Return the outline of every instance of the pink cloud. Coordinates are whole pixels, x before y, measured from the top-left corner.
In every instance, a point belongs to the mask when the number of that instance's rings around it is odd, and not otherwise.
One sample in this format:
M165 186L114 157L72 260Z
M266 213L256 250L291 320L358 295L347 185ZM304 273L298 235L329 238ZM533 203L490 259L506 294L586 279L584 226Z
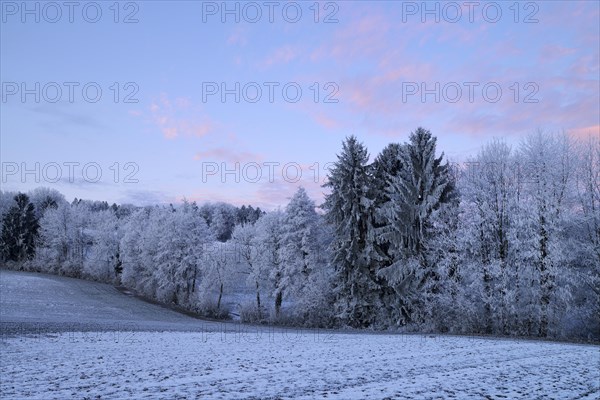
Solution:
M229 36L227 40L227 44L230 45L235 45L244 46L246 45L248 41L246 31L240 28L236 28Z
M271 66L277 64L286 64L298 57L299 53L298 49L297 49L290 45L287 44L277 49L271 54L267 57L263 63L266 66Z
M330 117L339 120L348 120L350 116L360 116L360 123L370 133L393 136L398 127L412 127L430 121L447 131L467 134L471 136L517 134L530 131L538 126L550 126L554 129L572 129L582 126L595 126L600 105L598 90L598 51L588 48L576 49L564 46L551 45L539 49L539 54L549 59L572 57L571 66L563 71L556 68L532 70L527 64L509 64L498 66L483 62L466 62L454 69L446 67L440 70L437 63L416 63L407 66L403 60L411 59L406 49L396 48L379 60L378 69L373 74L343 80L340 84L341 103L345 108L347 118L337 115ZM432 95L422 102L419 94L411 97L407 103L402 100L402 82L425 82L428 88L438 82L442 85L452 81L460 82L479 82L474 103L469 101L466 87L458 104L445 101L435 102ZM484 53L494 57L515 57L522 52L510 39L491 46L482 46ZM501 100L496 103L486 102L481 93L482 85L488 82L498 82L503 90ZM526 95L532 93L523 86L529 82L537 83L539 91L532 97L538 99L539 103L529 104L524 102ZM519 83L520 91L516 102L513 89L515 83Z
M251 162L255 162L259 163L263 160L263 156L261 154L243 151L237 151L230 148L222 147L218 147L216 148L199 152L195 154L194 159L199 161L222 162L231 162L236 163Z
M586 139L595 136L600 139L600 125L594 125L592 126L582 127L570 129L569 132L570 133L576 137L582 139Z
M189 98L185 97L179 97L175 99L175 103L179 109L186 109L190 107L191 106L191 102Z
M344 80L340 84L340 102L351 107L354 112L362 112L383 115L396 114L400 110L421 108L422 104L418 101L412 104L408 103L409 97L403 98L402 93L404 85L432 81L436 69L431 65L425 63L421 64L406 64L399 67L386 69L370 76ZM419 95L413 95L411 99L420 99Z
M327 129L337 129L341 127L341 122L324 113L321 112L314 115L314 119L318 124Z
M312 61L319 61L323 59L333 58L337 61L349 64L358 58L365 57L380 52L386 48L386 35L390 29L391 23L381 14L372 13L358 18L356 22L345 28L338 30L334 35L333 39L322 45L312 52L311 57Z
M599 53L595 52L594 54L590 54L582 55L575 60L572 64L570 68L570 73L576 76L593 76L597 78L600 70L599 67Z
M210 119L207 115L202 112L202 107L194 105L188 97L177 97L173 102L165 93L161 93L159 97L152 102L148 108L149 114L146 118L159 129L165 138L171 140L180 137L204 137L216 129L216 123ZM139 112L136 116L143 116L143 113Z
M164 128L162 129L164 136L168 139L173 139L178 136L177 128L171 127L169 128Z
M565 47L559 45L553 44L543 46L540 52L540 60L543 62L549 62L566 57L575 53L577 49Z

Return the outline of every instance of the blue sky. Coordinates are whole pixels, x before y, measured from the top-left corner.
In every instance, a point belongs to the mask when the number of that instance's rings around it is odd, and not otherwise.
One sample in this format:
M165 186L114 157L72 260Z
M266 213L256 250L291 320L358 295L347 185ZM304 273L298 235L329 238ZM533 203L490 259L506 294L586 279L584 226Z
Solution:
M1 133L2 185L4 190L28 190L39 185L56 188L68 196L140 204L175 202L185 198L198 201L226 201L272 208L285 204L298 185L304 185L314 199L321 201L323 177L346 135L356 134L375 156L389 141L403 142L416 127L424 126L438 137L438 150L460 163L492 137L502 137L514 144L534 129L567 130L579 136L600 135L599 5L596 1L482 2L470 10L466 2L341 1L337 2L272 2L272 23L266 2L235 2L155 1L119 2L76 2L71 14L63 2L27 2L28 14L21 2L2 1L1 46ZM221 84L231 91L222 102ZM95 103L96 87L103 92ZM269 102L269 88L273 88L273 101Z

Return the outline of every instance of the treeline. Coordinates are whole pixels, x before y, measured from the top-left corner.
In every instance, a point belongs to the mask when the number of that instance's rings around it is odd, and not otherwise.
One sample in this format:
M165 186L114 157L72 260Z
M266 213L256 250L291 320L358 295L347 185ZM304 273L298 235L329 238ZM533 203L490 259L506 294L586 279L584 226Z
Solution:
M367 149L353 137L346 141L328 183L332 191L324 203L328 219L334 228L333 262L336 267L336 313L352 326L363 327L371 326L408 325L420 330L548 337L599 337L600 290L600 144L597 138L579 143L567 135L537 132L526 137L515 150L499 139L492 141L470 160L464 170L452 170L435 153L436 139L421 127L411 134L409 143L391 144L369 165ZM516 164L526 168L515 169Z
M13 268L45 272L124 285L149 298L188 309L209 317L227 318L232 311L240 312L244 321L276 321L291 324L300 322L312 325L333 325L333 315L323 312L331 306L328 246L330 238L327 227L303 188L299 189L284 211L273 211L267 214L251 206L235 207L225 203L199 205L185 201L180 205L137 207L79 200L68 203L59 192L39 187L29 195L2 193L2 252L4 260ZM221 301L224 296L237 295L236 311Z
M346 326L375 329L396 328L420 331L589 339L600 340L600 138L578 141L566 134L534 132L514 148L499 139L489 143L462 168L452 167L436 150L436 138L421 127L411 134L407 143L390 143L371 163L367 148L353 136L346 139L325 185L328 191L321 213L301 187L284 209L266 213L251 207L238 208L223 203L199 205L193 203L139 208L78 200L68 204L58 192L40 188L28 195L1 193L2 255L17 268L37 270L122 284L146 296L217 318L239 313L243 321L266 321L309 326Z

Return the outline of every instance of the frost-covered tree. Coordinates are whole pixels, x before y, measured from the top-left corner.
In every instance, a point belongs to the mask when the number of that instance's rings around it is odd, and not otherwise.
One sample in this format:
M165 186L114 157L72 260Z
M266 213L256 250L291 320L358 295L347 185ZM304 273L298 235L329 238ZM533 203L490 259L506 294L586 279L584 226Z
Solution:
M157 285L157 291L156 295L158 299L186 307L190 305L196 286L198 274L198 269L202 259L202 250L209 238L208 228L199 214L196 206L185 201L182 205L175 209L162 209L162 224L158 230L159 238L157 250L155 257L156 266L155 275L155 281Z
M201 206L199 210L200 214L205 220L209 227L211 232L216 239L222 242L224 242L230 239L237 220L237 211L236 207L230 204L219 202L221 203L208 203Z
M381 217L377 211L392 200L390 196L389 189L402 169L403 157L403 146L397 143L391 143L385 147L372 163L372 181L370 186L374 203L373 209L375 213L374 218L374 225L376 230L383 230L393 222L390 219ZM390 253L390 243L385 240L376 240L377 249L381 256L379 263L381 267L387 267L393 263L393 257Z
M429 245L429 261L439 279L437 283L438 287L428 308L426 329L445 332L469 332L469 321L463 318L471 313L470 305L464 301L467 283L466 271L463 267L462 248L461 244L463 227L461 218L458 197L452 201L444 204L432 217L431 239Z
M272 271L281 276L275 276L273 280L277 287L276 294L275 310L278 317L283 294L293 302L294 306L293 317L305 324L319 324L327 313L332 304L327 304L327 295L331 290L331 276L333 271L329 269L327 246L329 233L322 217L317 214L314 201L309 198L304 188L300 187L285 208L281 228L281 273L277 267Z
M256 270L255 275L260 277L260 280L267 283L269 296L274 299L274 305L273 309L275 319L279 318L283 301L283 297L285 288L284 274L283 247L283 225L284 213L278 210L267 213L255 223L256 231L255 244L257 249Z
M232 236L232 242L234 246L236 256L239 260L243 268L242 273L247 276L247 283L252 287L255 292L256 306L256 318L261 321L264 316L264 306L261 294L263 289L262 285L263 281L263 270L258 260L261 255L257 245L256 234L256 225L247 224L245 225L239 225L235 227Z
M372 214L373 200L369 197L370 191L369 185L370 181L369 157L366 147L351 135L344 141L342 152L337 156L337 160L329 172L328 180L325 186L332 191L326 196L323 206L328 222L333 226L332 263L336 269L335 286L337 316L344 323L354 327L366 327L375 324L378 308L378 294L379 286L375 275L377 256L372 237Z
M83 271L87 251L93 243L90 226L90 212L88 206L84 203L75 202L70 205L66 203L59 204L57 208L48 208L40 221L40 238L38 244L39 253L35 262L39 269L73 277L80 277Z
M153 283L154 255L157 250L159 217L160 212L158 207L148 207L138 210L130 216L123 228L123 236L120 243L122 266L122 273L121 280L124 285L137 291L138 292L147 296L153 296L154 292Z
M9 209L15 204L14 199L17 193L13 192L5 191L0 190L0 233L2 230L4 216Z
M335 322L335 314L333 309L334 299L332 293L335 271L331 264L330 244L332 239L332 233L323 216L317 215L314 227L314 233L311 237L314 242L310 247L311 251L309 254L310 272L306 278L306 281L297 300L297 309L296 314L302 324L310 326L332 326Z
M567 285L557 285L557 279L564 274L561 270L568 263L568 256L563 245L563 232L565 212L571 205L571 198L574 169L572 143L567 135L546 133L538 131L526 137L521 147L521 156L529 162L528 177L525 193L531 212L527 213L532 220L533 229L532 233L534 254L531 267L535 268L538 293L539 315L539 335L543 337L547 336L551 318L558 318L566 303L568 295L564 289Z
M387 251L392 259L391 264L380 269L379 273L396 291L396 311L393 317L395 323L403 324L412 321L423 320L427 305L431 300L431 294L437 293L439 280L434 267L430 262L429 257L433 229L432 220L434 213L438 211L442 205L452 200L455 192L453 178L448 164L442 164L443 154L436 158L436 140L429 131L419 128L410 135L409 143L395 151L401 159L396 174L386 173L389 183L386 189L387 200L377 209L380 225L376 230L378 243L387 243Z
M581 220L586 244L585 249L591 259L589 261L597 266L600 265L600 137L591 137L580 143L578 151L579 160L578 161L576 175L576 191L577 201L581 208Z
M122 233L121 225L119 220L116 215L114 209L109 209L95 212L90 215L90 234L92 243L87 250L86 253L83 273L93 279L108 282L117 282L122 268L122 262L120 254L120 244Z
M371 192L371 196L374 200L372 209L373 215L371 216L375 233L380 232L388 228L393 222L387 218L381 218L380 209L391 200L387 189L391 187L392 181L400 172L402 168L402 145L395 143L389 143L377 156L371 166L372 174L372 179L370 187ZM393 288L382 275L378 275L379 292L380 302L385 311L382 311L386 319L393 315L396 308L397 299L396 294ZM394 263L394 257L391 253L391 246L388 241L375 235L373 242L378 259L378 271L388 267Z
M219 318L227 317L228 311L222 307L222 302L226 287L235 271L234 267L238 264L235 257L234 246L232 241L224 243L217 241L206 244L203 254L203 259L200 278L199 293L199 310L204 314L210 317Z
M592 332L596 332L596 338L600 337L600 283L600 137L590 137L581 141L577 147L577 162L575 188L576 204L575 208L579 212L570 212L570 222L567 226L569 241L569 252L574 255L574 268L576 279L573 302L573 314L577 320L576 324L573 328L574 332L584 337L588 335L593 337Z
M203 250L211 239L207 226L195 204L185 201L180 207L153 207L140 210L132 215L124 228L124 232L120 244L123 269L122 278L123 284L136 290L145 295L167 303L172 303L185 308L194 308L197 298L195 294L199 281L199 276L203 258Z
M93 243L92 235L91 214L90 205L88 202L81 201L71 205L69 209L71 214L70 245L71 248L69 261L63 267L65 274L73 276L80 277L83 270L87 251Z
M518 162L510 146L500 140L495 140L484 146L476 158L467 163L466 180L463 185L463 217L472 224L464 229L470 234L468 251L472 254L472 261L481 275L483 293L480 294L483 305L483 315L486 334L495 331L507 333L508 316L515 310L509 310L515 305L508 300L515 294L508 291L518 289L519 265L515 257L509 258L519 250L514 248L516 238L521 232L515 231L518 227L522 230L523 226L516 223L519 213L519 196L522 190L518 172Z
M236 224L248 224L246 223L254 224L264 213L258 206L255 210L251 205L247 206L243 205L237 209Z
M315 265L315 258L318 257L317 228L318 215L315 210L315 204L308 196L305 189L300 187L291 199L285 210L282 226L283 235L282 260L284 265L283 276L281 286L292 296L299 297L308 281L308 276L312 273L312 269Z
M40 220L40 235L38 243L38 250L36 256L36 263L39 267L39 269L47 272L60 273L63 265L69 258L71 246L71 218L70 205L67 203L58 206L56 209L49 209Z
M2 251L3 259L11 261L22 261L30 259L35 255L35 242L38 235L39 224L35 212L35 208L26 194L20 193L14 197L14 205L10 207L3 217L0 246Z
M574 204L572 145L571 140L563 135L543 133L539 131L526 137L515 153L504 142L496 140L485 146L476 158L469 163L469 171L461 186L461 235L459 243L462 247L461 270L468 279L465 283L470 289L462 303L470 303L472 314L480 314L472 330L495 334L511 334L549 336L558 336L564 330L562 325L571 300L570 288L576 278L569 265L573 265L578 239L567 231L577 209ZM476 306L482 304L481 310Z
M30 196L31 201L35 208L36 212L36 216L39 220L42 216L46 209L51 208L55 208L59 205L66 202L65 197L59 191L45 187L39 187L30 192L29 196Z

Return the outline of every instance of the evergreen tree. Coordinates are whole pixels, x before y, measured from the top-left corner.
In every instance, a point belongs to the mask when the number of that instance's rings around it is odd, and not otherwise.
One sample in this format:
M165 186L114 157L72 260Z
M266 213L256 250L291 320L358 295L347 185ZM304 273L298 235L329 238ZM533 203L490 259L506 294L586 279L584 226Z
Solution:
M432 294L436 292L439 279L429 258L433 228L432 223L433 214L439 210L442 204L449 202L455 195L454 184L448 164L442 164L443 154L436 158L436 139L429 131L419 128L411 134L408 143L400 149L401 167L396 175L388 174L389 183L386 194L390 198L378 210L380 220L387 221L384 225L376 230L378 241L387 242L389 246L389 253L393 259L393 264L380 270L380 274L395 288L397 295L397 313L394 317L397 323L405 323L410 321L421 320Z
M379 287L376 281L376 262L378 258L373 246L371 217L373 204L369 189L370 172L367 149L353 136L349 136L344 143L342 151L330 172L327 183L323 186L331 188L331 193L327 195L323 207L326 212L326 218L333 228L334 239L332 244L333 264L336 270L335 285L336 306L338 318L344 323L354 327L370 327L375 321L379 307L377 294Z
M388 188L392 185L392 181L400 172L402 168L403 156L403 146L397 143L391 143L384 148L374 161L372 165L372 170L373 178L371 184L371 191L374 202L372 210L373 213L372 218L375 232L380 232L386 230L392 221L379 213L383 206L391 200ZM396 296L393 288L382 276L378 275L378 283L381 288L379 292L381 305L385 308L384 314L388 317L394 313L394 308L397 302ZM379 257L378 270L388 267L394 263L394 258L391 252L391 247L389 242L375 235L374 240L374 245Z
M1 239L2 252L5 260L16 261L22 261L30 259L35 255L35 241L38 235L39 224L35 214L35 208L33 204L29 202L29 198L26 194L20 193L14 197L15 203L8 211L5 215L3 221Z
M30 201L34 205L36 213L36 217L39 221L43 215L46 209L56 209L60 205L66 202L64 196L57 190L44 187L40 187L35 189L29 193Z

